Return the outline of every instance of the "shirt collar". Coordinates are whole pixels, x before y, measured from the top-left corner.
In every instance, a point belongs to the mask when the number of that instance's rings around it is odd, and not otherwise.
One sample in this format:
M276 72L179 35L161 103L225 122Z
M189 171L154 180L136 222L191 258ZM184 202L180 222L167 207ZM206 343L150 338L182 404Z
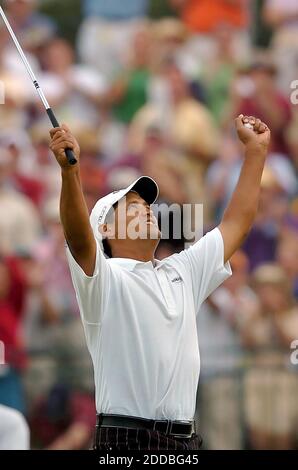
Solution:
M141 268L150 268L150 269L154 268L158 268L161 266L162 262L158 260L155 260L155 266L153 266L151 262L143 262L141 261L128 258L109 258L108 262L113 265L117 265L126 269L130 271L133 271L136 267Z

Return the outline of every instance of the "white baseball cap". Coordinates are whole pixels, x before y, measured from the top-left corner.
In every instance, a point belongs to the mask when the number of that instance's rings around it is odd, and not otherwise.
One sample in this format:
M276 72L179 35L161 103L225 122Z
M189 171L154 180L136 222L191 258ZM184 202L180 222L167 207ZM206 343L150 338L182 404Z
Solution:
M90 221L95 237L100 243L101 248L103 249L102 242L102 236L98 229L99 226L105 223L106 216L114 205L131 191L135 191L150 205L154 203L157 199L159 194L159 188L156 182L150 177L146 176L142 176L125 189L115 191L102 198L97 202L92 211L90 217Z

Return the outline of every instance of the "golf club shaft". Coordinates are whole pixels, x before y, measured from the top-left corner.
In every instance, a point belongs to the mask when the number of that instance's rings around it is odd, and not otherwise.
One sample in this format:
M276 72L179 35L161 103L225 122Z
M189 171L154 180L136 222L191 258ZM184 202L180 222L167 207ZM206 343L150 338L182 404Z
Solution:
M54 128L60 127L59 123L56 118L54 113L49 104L43 92L27 59L17 38L1 6L0 7L0 14L14 43L33 83L45 108L49 118ZM69 163L73 165L77 163L77 161L72 150L66 148L65 153Z

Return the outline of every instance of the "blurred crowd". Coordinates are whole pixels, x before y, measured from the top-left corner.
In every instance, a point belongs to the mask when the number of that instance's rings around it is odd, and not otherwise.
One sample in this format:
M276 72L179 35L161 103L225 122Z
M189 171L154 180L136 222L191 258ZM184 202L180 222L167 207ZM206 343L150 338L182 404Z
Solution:
M269 157L262 178L260 207L254 226L243 247L231 260L234 275L207 300L197 318L202 360L202 369L198 397L198 421L208 449L266 448L273 449L298 448L298 366L291 362L291 343L298 338L298 109L294 98L298 92L298 0L264 0L259 9L262 21L272 29L271 43L265 48L255 47L252 39L257 1L251 0L163 0L174 14L152 20L149 16L149 0L81 0L82 16L75 43L69 42L53 16L47 16L39 10L46 1L28 0L4 0L7 15L60 121L68 124L81 145L81 172L84 191L89 209L106 193L126 186L143 173L153 177L160 186L159 203L204 204L204 231L211 229L219 222L237 181L242 164L243 152L234 130L234 118L241 113L259 117L271 127L272 139ZM16 409L25 415L29 423L32 448L81 449L90 447L95 419L92 371L65 256L65 243L59 217L60 170L49 148L49 124L48 119L5 28L0 24L0 197L0 339L5 345L5 365L0 365L0 404ZM161 242L157 255L160 259L182 249L184 242L171 237Z

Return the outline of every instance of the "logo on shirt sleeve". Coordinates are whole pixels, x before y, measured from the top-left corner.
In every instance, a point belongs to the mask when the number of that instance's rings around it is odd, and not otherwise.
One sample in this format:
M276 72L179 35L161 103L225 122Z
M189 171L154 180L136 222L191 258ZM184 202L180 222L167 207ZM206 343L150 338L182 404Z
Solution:
M182 278L179 276L176 277L170 281L173 283L179 283L183 282Z

